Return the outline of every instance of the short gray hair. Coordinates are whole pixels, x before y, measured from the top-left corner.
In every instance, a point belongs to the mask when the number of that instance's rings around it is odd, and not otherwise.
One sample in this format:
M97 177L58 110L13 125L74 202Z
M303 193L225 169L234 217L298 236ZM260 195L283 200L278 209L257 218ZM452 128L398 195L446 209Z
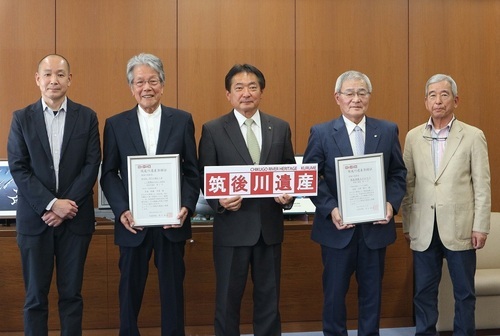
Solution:
M432 84L444 81L446 81L450 83L453 97L457 97L458 95L458 90L456 82L455 82L451 76L443 74L434 74L427 82L425 88L425 97L427 97L428 93L428 87Z
M163 64L160 58L154 55L145 53L141 53L141 54L134 56L128 61L127 66L127 76L128 84L132 86L133 78L133 71L135 66L142 65L146 65L150 67L157 72L161 83L165 83L165 73L163 68Z
M371 94L372 90L372 86L370 80L367 75L364 74L358 71L350 70L345 72L339 76L336 82L335 89L335 93L339 93L342 87L343 83L347 80L361 80L365 82L368 90Z

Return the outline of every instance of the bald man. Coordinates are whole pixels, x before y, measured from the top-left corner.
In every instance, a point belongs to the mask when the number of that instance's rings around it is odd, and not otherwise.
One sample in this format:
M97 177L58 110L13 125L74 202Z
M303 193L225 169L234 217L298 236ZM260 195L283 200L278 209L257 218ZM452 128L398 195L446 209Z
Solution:
M61 330L61 335L76 336L82 334L83 299L81 293L85 260L95 226L95 218L93 202L93 187L96 181L101 158L100 142L97 117L94 111L67 98L66 94L72 79L69 63L63 56L53 54L45 57L39 62L35 77L36 83L41 92L41 99L25 108L14 112L8 142L8 158L10 170L18 188L18 199L16 219L17 241L20 249L26 293L24 309L24 321L25 335L48 335L48 295L55 264L59 298L58 302Z

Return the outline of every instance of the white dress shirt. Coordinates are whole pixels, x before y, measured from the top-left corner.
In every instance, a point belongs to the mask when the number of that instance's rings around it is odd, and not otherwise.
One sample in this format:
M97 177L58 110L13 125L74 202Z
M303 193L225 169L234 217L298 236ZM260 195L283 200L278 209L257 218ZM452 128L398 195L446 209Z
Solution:
M139 105L138 108L138 118L144 145L146 149L147 155L155 155L156 153L159 135L160 126L161 122L161 105L159 105L157 109L152 113L148 113L143 110Z

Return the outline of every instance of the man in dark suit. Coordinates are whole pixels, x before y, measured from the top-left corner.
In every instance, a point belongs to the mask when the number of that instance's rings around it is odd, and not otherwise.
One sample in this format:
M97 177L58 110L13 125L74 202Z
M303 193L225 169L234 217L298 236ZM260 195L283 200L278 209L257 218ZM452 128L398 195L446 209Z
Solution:
M18 196L16 220L17 240L21 252L22 266L26 292L24 311L25 335L48 335L48 296L55 261L59 299L58 303L61 329L61 335L82 335L82 322L83 302L81 293L85 260L92 235L95 229L95 218L93 202L93 187L97 178L101 155L97 116L91 109L67 99L66 94L72 78L68 61L60 55L49 55L40 60L35 78L42 95L41 100L14 113L8 141L8 158L10 170L18 189Z
M304 158L304 163L317 163L320 177L317 196L311 198L316 207L316 211L313 223L312 239L321 245L322 257L324 267L323 278L324 303L323 318L323 335L347 335L345 297L348 290L351 276L355 271L359 289L358 294L359 309L358 318L358 336L379 335L379 326L384 265L386 247L396 240L394 216L399 208L405 192L406 171L403 161L398 136L398 128L396 124L366 116L372 89L369 77L356 71L347 71L337 79L335 90L335 99L342 113L341 117L312 127ZM344 223L339 208L338 188L336 180L335 157L341 157L374 153L383 153L383 160L386 190L386 218L380 221L358 224ZM355 132L360 132L362 142L359 151L355 151Z
M213 249L216 278L216 297L215 330L216 335L239 335L240 311L241 302L247 280L248 270L250 266L254 285L254 334L264 336L281 335L279 304L281 257L281 244L284 236L283 215L282 208L291 206L293 199L290 195L284 194L274 198L251 198L243 199L239 196L207 201L216 212L213 227ZM200 169L203 173L205 166L269 164L295 164L289 124L282 120L261 112L258 108L265 85L264 75L254 66L246 64L231 67L225 79L226 97L234 108L230 113L203 125L199 148L200 152ZM252 140L255 144L257 156L253 155L247 146ZM248 126L244 124L247 120L254 125Z
M131 91L138 104L133 109L121 113L106 120L104 132L104 150L101 180L102 188L115 216L115 243L119 245L120 253L119 265L121 274L119 287L120 307L120 335L140 335L137 322L149 269L149 261L153 251L159 277L161 309L161 335L184 335L184 308L183 285L185 273L184 257L185 241L191 237L191 225L190 218L194 211L199 195L200 187L193 119L189 113L160 104L165 84L165 74L161 60L156 56L149 54L140 54L131 58L127 65L127 76ZM127 157L139 155L157 155L160 154L179 154L181 179L180 189L180 207L177 217L182 225L168 225L144 228L135 226L133 214L130 210L129 201Z

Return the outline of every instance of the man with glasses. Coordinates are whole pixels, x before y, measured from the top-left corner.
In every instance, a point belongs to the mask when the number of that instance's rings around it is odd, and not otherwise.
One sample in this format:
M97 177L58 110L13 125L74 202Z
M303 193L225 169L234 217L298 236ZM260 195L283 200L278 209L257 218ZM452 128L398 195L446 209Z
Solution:
M413 252L415 280L415 291L414 302L416 322L416 335L436 335L436 325L438 317L437 300L439 283L441 279L443 258L447 259L448 267L453 286L455 301L454 335L475 335L475 304L474 277L476 266L476 250L484 247L490 225L491 198L489 160L486 140L482 130L457 120L454 113L459 101L456 82L449 76L437 73L427 81L425 89L425 105L430 114L429 121L413 129L407 134L403 158L408 170L407 179L407 191L402 204L403 230Z
M346 321L347 317L345 299L349 287L351 276L355 271L358 284L358 336L379 335L379 326L383 278L386 247L395 241L396 237L394 218L405 192L405 183L406 171L403 162L396 124L366 116L371 96L372 88L371 82L366 75L356 71L347 71L338 77L335 87L335 98L342 115L338 118L312 127L307 147L303 159L304 163L317 163L320 177L317 196L311 198L316 207L312 231L312 239L321 245L322 259L324 268L323 275L324 306L323 313L323 335L347 335ZM353 225L343 221L339 208L339 199L336 175L335 158L339 157L383 153L383 159L386 190L386 216L384 220Z
M161 335L184 335L184 309L183 282L185 274L184 255L185 241L191 237L191 227L190 218L194 211L199 195L200 185L193 120L190 113L165 106L160 103L165 84L165 74L161 60L156 56L149 54L140 54L131 58L127 65L127 77L130 89L138 104L133 108L107 119L105 124L101 183L103 190L115 216L115 243L119 245L120 253L119 267L121 273L119 289L120 307L120 335L139 335L138 318L149 269L149 260L153 252L159 280L161 309ZM142 228L135 225L134 215L130 210L129 198L127 157L138 155L154 156L161 154L180 154L180 188L180 209L176 215L181 224Z

